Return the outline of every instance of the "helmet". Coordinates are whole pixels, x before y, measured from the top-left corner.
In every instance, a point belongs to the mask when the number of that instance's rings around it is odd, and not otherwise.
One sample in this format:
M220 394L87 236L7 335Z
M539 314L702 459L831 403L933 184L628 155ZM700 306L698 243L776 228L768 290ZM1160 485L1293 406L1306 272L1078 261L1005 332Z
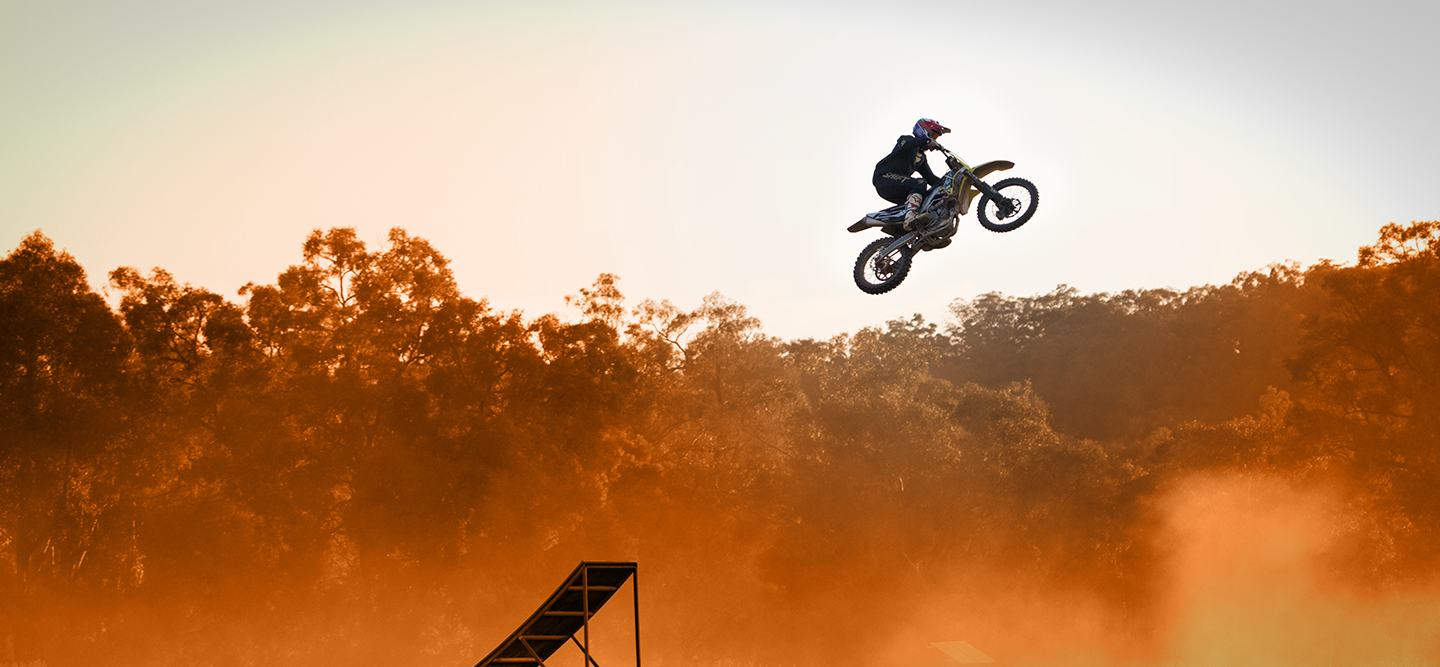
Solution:
M950 130L934 120L926 118L922 118L916 122L913 128L912 133L916 136L923 139L933 139L950 131Z

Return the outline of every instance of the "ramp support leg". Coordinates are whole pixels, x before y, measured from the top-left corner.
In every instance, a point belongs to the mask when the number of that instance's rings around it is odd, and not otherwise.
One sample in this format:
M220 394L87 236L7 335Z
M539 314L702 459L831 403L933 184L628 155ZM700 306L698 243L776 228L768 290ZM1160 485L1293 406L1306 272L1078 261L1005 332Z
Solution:
M641 663L640 652L640 629L639 610L638 587L638 563L632 573L633 610L634 614L635 631L636 667L640 667Z
M586 660L586 666L593 662L589 652L589 626L588 622L590 617L588 574L589 568L587 564L582 570L582 587L584 635L584 645L582 649Z

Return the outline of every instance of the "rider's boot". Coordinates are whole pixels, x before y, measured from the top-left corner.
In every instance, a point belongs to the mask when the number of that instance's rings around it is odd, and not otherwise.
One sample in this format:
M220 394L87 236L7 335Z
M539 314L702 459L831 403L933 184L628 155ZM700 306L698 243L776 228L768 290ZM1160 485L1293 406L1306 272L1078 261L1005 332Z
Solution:
M906 230L911 230L924 224L929 219L930 215L919 211L922 201L921 195L917 193L912 193L907 197L905 218L902 226Z

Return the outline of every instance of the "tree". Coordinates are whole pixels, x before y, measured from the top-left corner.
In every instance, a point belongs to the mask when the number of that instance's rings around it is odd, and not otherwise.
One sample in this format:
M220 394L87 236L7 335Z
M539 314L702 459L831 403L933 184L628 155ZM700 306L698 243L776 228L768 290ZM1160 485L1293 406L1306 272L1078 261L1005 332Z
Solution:
M936 374L959 384L974 382L991 388L1028 380L1052 408L1058 429L1069 434L1097 439L1142 438L1158 427L1171 427L1190 420L1226 420L1245 414L1268 388L1291 389L1285 360L1298 351L1300 320L1320 307L1318 292L1294 266L1276 265L1263 272L1243 273L1228 285L1198 287L1182 292L1165 289L1086 295L1064 285L1049 294L1018 298L989 293L971 301L957 301L950 307L954 322L948 332L954 344L946 353Z
M1379 533L1396 543L1389 561L1372 565L1395 580L1428 575L1435 568L1440 547L1440 498L1433 492L1440 481L1440 221L1385 225L1376 244L1359 249L1357 265L1350 267L1320 264L1310 270L1311 279L1324 285L1328 308L1305 322L1305 346L1291 367L1306 386L1301 399L1303 425L1312 436L1324 440L1329 457L1345 462L1351 475L1370 491L1364 500L1381 519Z
M68 634L81 635L93 631L94 616L52 617L45 612L48 601L64 597L74 583L85 591L125 589L141 577L121 515L134 488L116 459L124 448L126 363L130 342L118 319L87 283L85 273L69 254L57 251L50 240L36 231L0 262L0 424L0 561L12 564L0 578L0 620L17 639L16 656L42 656L62 648Z
M1356 267L1318 265L1311 272L1324 286L1330 303L1324 313L1306 322L1307 347L1294 365L1296 372L1316 386L1330 406L1352 419L1404 430L1417 430L1433 436L1440 435L1440 291L1440 222L1418 222L1406 227L1390 224L1382 228L1378 243L1361 249Z

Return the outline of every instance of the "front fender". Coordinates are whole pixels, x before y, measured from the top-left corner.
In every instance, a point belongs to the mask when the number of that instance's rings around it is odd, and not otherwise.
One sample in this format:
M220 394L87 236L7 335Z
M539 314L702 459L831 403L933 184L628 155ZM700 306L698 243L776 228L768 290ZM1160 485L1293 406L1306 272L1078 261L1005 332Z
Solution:
M959 215L966 215L973 199L979 192L967 176L962 184L959 197L960 207ZM1014 167L1013 161L997 160L982 164L971 170L977 178L982 178L996 171L1008 170Z

